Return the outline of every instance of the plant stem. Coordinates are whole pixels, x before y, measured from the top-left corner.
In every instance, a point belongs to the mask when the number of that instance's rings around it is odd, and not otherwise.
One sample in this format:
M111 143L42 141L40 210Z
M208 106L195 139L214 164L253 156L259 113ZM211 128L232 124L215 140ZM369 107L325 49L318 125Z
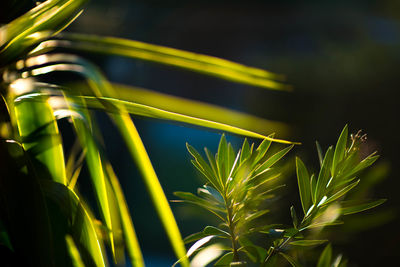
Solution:
M236 240L235 227L233 222L232 205L231 206L232 201L229 200L227 195L226 188L224 188L224 192L225 190L223 197L224 200L227 213L227 226L228 224L231 239L233 254L233 261L239 261L239 257L237 244Z
M229 206L227 206L228 220L228 224L231 237L232 246L233 252L233 261L239 261L239 258L237 245L235 231L235 227L233 221L232 208Z

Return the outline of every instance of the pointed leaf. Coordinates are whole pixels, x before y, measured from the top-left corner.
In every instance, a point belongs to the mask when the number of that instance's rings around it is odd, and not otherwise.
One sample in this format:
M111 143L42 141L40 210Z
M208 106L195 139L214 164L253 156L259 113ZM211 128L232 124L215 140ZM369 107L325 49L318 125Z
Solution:
M296 267L300 267L301 265L291 256L285 253L281 252L279 252L279 255L283 256L291 265L291 266Z
M328 240L297 240L299 241L294 241L290 242L291 245L305 247L321 245L322 244L328 242Z
M380 199L378 200L366 203L356 205L348 206L341 208L341 212L343 215L347 215L356 213L364 211L378 206L382 204L387 200L385 199Z
M60 42L59 46L86 51L93 53L102 53L129 57L169 65L218 77L224 79L246 84L278 90L288 90L288 86L270 79L277 76L266 71L246 66L225 60L213 57L150 44L129 40L112 37L102 37L91 35L69 34L62 37L73 42L71 43Z
M323 158L323 153L320 145L318 141L316 141L316 145L318 156L319 161L320 165L321 169L322 168L323 160L324 156Z
M327 185L329 180L331 176L331 171L330 173L333 156L333 148L329 147L325 155L318 177L316 188L316 195L315 199L318 203L325 194Z
M333 158L332 167L332 173L334 176L337 172L337 168L338 164L339 163L343 160L345 153L347 142L348 130L348 126L346 125L342 131L336 145L334 154Z
M352 176L358 172L359 172L373 164L379 157L379 155L375 155L375 153L373 153L359 163L357 165L347 176Z
M304 214L305 214L311 205L312 204L310 178L308 172L304 164L301 160L300 158L296 157L296 169L298 184L300 196L301 201Z
M320 256L317 265L317 267L330 267L331 265L332 252L332 248L330 244L328 244L323 251Z
M190 235L185 238L184 237L184 242L185 244L193 242L203 238L207 236L208 235L206 235L202 232L197 232L199 233L195 233Z
M228 179L227 175L229 174L228 163L228 147L226 139L224 133L221 137L219 144L217 156L217 165L219 173L220 179L221 179L220 183L223 185L225 184L227 177Z
M271 140L266 139L265 138L256 150L258 152L257 156L254 161L256 163L263 158L266 153L268 150L271 144ZM274 136L274 134L272 134L267 137L273 138Z
M298 218L296 214L294 206L291 206L290 211L291 211L291 215L294 228L296 228L297 230L298 224Z
M144 266L144 262L142 254L138 240L126 200L123 193L121 186L114 172L110 163L106 161L106 172L111 184L113 190L115 194L116 202L118 203L117 207L121 218L122 228L127 252L131 262L132 266L142 267Z
M203 229L203 233L205 236L214 235L219 236L227 238L230 238L230 234L227 232L218 228L211 226L206 226L204 230Z
M250 214L250 215L245 218L245 222L248 223L264 215L270 211L268 210L260 210L255 212Z
M214 205L210 205L210 203L206 200L195 195L189 192L174 192L174 195L186 201L200 206L206 208L206 209L215 211L222 212L225 210Z
M243 163L249 156L250 158L251 153L249 144L247 140L247 138L245 138L245 139L242 146L240 158L240 163Z
M72 237L69 235L68 235L65 237L66 241L68 250L74 267L83 267L85 266L80 256L80 255L79 251L74 242Z
M285 144L299 144L298 142L294 142L278 139L268 137L258 133L252 132L247 130L225 124L198 118L188 116L155 108L141 104L123 101L114 98L104 97L92 98L94 97L84 97L87 103L90 107L100 109L104 109L111 113L115 113L121 106L125 108L127 112L131 114L153 118L160 119L175 121L219 130L255 138L259 138L272 140L274 142ZM106 106L102 104L102 103L106 103L111 104ZM79 103L79 99L75 102ZM101 104L99 101L101 99Z
M316 204L316 198L315 200L316 194L316 187L317 183L316 179L317 180L315 175L313 174L312 173L310 180L310 187L312 202L314 204Z
M226 124L264 134L268 133L272 130L277 133L278 136L283 136L289 132L289 126L285 123L268 120L245 113L214 105L198 101L187 99L158 92L142 88L112 83L112 86L116 94L120 100L137 103L180 114ZM75 86L81 86L78 82ZM103 95L107 97L108 95Z
M299 230L300 231L302 231L306 229L319 228L325 227L327 226L331 226L340 225L344 223L341 221L335 221L333 222L320 222L311 224Z
M206 244L214 238L217 237L214 235L209 235L211 236L207 236L199 240L192 245L187 252L186 256L189 257L200 248Z
M346 186L327 199L323 205L326 205L338 199L344 195L356 186L357 186L360 181L361 180L358 180Z
M230 264L233 260L233 252L228 252L219 259L214 265L216 267L226 267L230 266Z
M191 154L198 164L198 166L197 167L195 163L194 165L202 172L209 182L217 188L221 190L221 185L219 179L214 174L214 172L199 153L198 153L196 149L187 143L186 144L187 148L190 154Z
M276 153L270 157L261 165L255 170L256 175L257 173L261 173L271 167L285 155L293 148L293 145L291 145L287 147Z

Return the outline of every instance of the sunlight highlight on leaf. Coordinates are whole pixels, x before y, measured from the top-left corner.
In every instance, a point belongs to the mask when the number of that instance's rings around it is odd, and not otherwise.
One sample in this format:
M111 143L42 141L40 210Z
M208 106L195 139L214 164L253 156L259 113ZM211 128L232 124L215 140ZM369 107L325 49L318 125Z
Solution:
M291 90L290 86L273 80L282 80L282 76L271 73L261 69L250 67L218 58L170 48L136 41L112 37L103 37L92 35L70 34L62 34L60 38L71 42L53 42L43 43L37 50L53 48L52 46L62 47L94 53L94 52L128 57L169 65L205 74L236 82L277 90Z

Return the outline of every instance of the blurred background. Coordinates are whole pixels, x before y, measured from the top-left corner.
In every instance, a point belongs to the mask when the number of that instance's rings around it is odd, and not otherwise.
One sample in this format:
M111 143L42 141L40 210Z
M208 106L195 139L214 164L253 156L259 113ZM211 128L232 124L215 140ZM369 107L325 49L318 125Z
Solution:
M394 264L400 240L399 219L400 204L399 185L399 120L398 101L400 57L400 0L297 1L273 1L263 0L229 1L225 0L203 1L170 1L98 0L89 2L83 14L69 27L69 31L122 37L220 57L285 75L288 83L293 86L293 92L277 92L233 83L177 69L119 57L93 57L94 62L98 63L111 81L147 88L158 92L205 102L244 112L273 121L284 123L289 128L264 129L265 133L276 132L278 137L302 142L286 160L293 165L294 154L300 156L315 172L318 168L315 140L319 141L324 149L335 143L344 125L349 123L350 131L354 133L361 129L368 134L368 142L363 148L366 154L376 150L381 156L374 170L375 177L368 180L373 186L373 191L363 192L367 197L389 199L383 206L346 221L345 226L334 228L333 244L335 253L343 252L353 266L386 266ZM173 191L195 191L203 182L192 166L185 145L186 141L200 150L206 146L215 152L221 133L158 121L136 118L137 125L156 171L169 199L174 199ZM167 266L173 263L174 259L167 239L146 193L145 188L120 138L106 116L99 114L108 152L123 186L148 266ZM184 236L201 230L204 223L202 212L173 203L173 208ZM289 173L280 216L287 221L290 217L290 203L300 204L294 176ZM226 138L238 148L243 139L229 134Z

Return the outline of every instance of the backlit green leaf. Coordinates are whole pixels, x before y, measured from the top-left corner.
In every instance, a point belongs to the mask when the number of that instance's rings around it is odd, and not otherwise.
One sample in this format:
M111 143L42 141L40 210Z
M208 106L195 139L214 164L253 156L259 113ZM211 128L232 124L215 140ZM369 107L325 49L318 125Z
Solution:
M199 233L195 233L190 235L185 238L184 237L184 242L185 244L193 242L203 238L207 236L208 235L206 235L202 232L197 232Z
M220 258L214 265L216 267L225 267L230 266L230 264L233 260L233 252L228 252L230 253L227 253Z
M342 161L344 157L347 143L348 129L347 124L342 131L336 145L334 154L333 158L332 167L332 173L334 176L337 172L337 169L338 163Z
M318 141L316 141L316 145L318 156L319 161L320 165L320 167L322 167L324 156L323 158L324 153L323 153L320 145Z
M271 144L271 140L266 139L265 138L256 150L258 153L254 161L255 163L259 163L257 162L262 159L268 150ZM267 137L273 138L274 136L274 134L272 134Z
M80 255L79 251L74 242L72 237L69 235L68 235L65 237L66 241L68 250L71 257L72 261L74 267L83 267L85 266L80 256Z
M230 234L227 232L218 228L212 226L208 226L203 230L203 234L207 236L210 235L214 235L223 237L228 238L230 237Z
M144 262L142 254L138 240L132 220L130 215L129 208L126 201L120 184L112 168L111 164L107 163L105 164L107 176L109 179L116 198L118 204L117 206L121 219L123 233L127 250L132 266L140 267L144 266Z
M315 198L317 203L320 201L326 192L326 188L329 180L331 177L331 166L333 158L333 148L329 147L326 153L319 173L317 182L316 187Z
M59 46L94 53L100 53L116 55L134 58L173 66L214 76L236 82L267 88L278 90L287 90L291 87L272 80L280 77L279 76L260 69L249 67L236 63L213 57L150 44L129 40L112 37L101 37L93 35L71 34L65 34L60 38L72 41L72 44L60 42Z
M330 267L331 265L332 252L332 248L330 244L328 244L323 251L320 256L317 265L317 267Z
M262 164L255 170L255 174L259 174L265 171L269 168L271 167L285 155L293 148L293 145L291 145L287 147L276 153L270 157Z
M301 265L291 256L285 253L281 252L279 252L279 255L283 256L291 265L291 266L296 267L300 267Z
M360 181L361 180L358 180L346 186L342 189L337 192L333 195L328 198L324 203L323 205L326 205L338 199L344 195L356 186L357 186Z
M218 148L217 159L217 165L219 173L219 176L221 180L220 182L223 186L225 184L228 177L226 176L229 174L228 157L228 147L226 139L224 133L221 137Z
M307 170L304 164L301 160L300 158L296 157L296 168L297 178L300 196L301 201L304 214L307 212L312 203L311 195L311 191L310 178Z
M378 200L366 203L356 205L346 206L342 208L341 209L341 213L345 215L353 214L356 213L364 211L378 206L382 204L387 200L385 199L380 199Z
M296 246L307 247L311 246L315 246L320 245L327 242L329 240L297 240L299 241L294 241L290 242L291 245Z
M247 138L245 138L245 139L242 146L240 158L240 163L242 163L249 157L250 157L251 152L249 144L247 140Z

